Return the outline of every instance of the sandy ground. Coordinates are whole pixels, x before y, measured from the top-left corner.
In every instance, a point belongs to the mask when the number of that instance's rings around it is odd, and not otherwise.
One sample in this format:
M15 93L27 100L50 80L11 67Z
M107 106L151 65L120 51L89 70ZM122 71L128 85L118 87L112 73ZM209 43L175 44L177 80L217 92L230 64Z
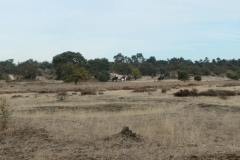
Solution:
M159 82L148 80L149 77L145 77L138 83L131 82L81 83L77 85L49 82L23 82L7 84L0 81L1 97L5 97L14 110L13 114L8 125L7 129L0 131L0 160L28 159L45 160L52 159L61 160L84 159L104 159L108 160L113 159L123 160L140 159L230 159L240 159L240 99L238 95L234 96L227 96L223 99L217 96L213 97L202 96L196 97L174 97L174 93L180 90L187 89L191 90L194 89L200 92L210 89L217 90L223 90L240 91L240 82L217 77L205 77L202 82L182 82L170 80ZM60 90L67 90L69 96L66 100L60 101L56 98L56 92ZM87 88L94 90L98 94L82 96L80 91ZM150 89L146 92L132 92L136 88L142 88ZM162 88L167 88L167 93L162 93Z

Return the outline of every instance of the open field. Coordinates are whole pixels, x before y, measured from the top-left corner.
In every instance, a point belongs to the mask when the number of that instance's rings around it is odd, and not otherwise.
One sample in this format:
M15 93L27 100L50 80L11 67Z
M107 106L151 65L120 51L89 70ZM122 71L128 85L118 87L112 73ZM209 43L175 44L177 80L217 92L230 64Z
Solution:
M201 91L205 91L209 89L218 90L228 90L240 93L240 81L231 81L223 78L211 77L206 77L200 82L190 81L186 82L167 80L158 82L147 78L139 81L106 83L94 82L79 83L78 85L68 84L52 81L20 82L14 82L8 85L4 82L0 82L0 97L6 97L9 103L14 109L12 117L7 129L0 131L0 160L7 160L26 159L47 160L51 159L58 160L86 159L91 160L99 159L110 160L120 160L179 159L191 159L195 160L206 159L240 159L240 95L230 96L216 96L174 97L174 93L185 89ZM58 91L66 91L69 96L66 100L59 100L55 98ZM81 91L88 89L97 93L95 95L81 95ZM133 90L140 91L136 89L142 89L146 92L133 92ZM164 87L168 92L162 93Z

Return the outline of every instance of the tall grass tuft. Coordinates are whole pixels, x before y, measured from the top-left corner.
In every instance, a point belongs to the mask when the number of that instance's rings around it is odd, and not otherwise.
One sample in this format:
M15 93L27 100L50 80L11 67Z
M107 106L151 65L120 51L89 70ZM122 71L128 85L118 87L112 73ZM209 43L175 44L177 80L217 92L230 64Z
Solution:
M0 116L2 127L1 126L2 130L3 130L7 128L7 124L8 124L10 118L13 111L13 110L8 103L6 99L7 98L0 97Z
M168 89L169 88L163 87L161 90L162 93L166 93Z

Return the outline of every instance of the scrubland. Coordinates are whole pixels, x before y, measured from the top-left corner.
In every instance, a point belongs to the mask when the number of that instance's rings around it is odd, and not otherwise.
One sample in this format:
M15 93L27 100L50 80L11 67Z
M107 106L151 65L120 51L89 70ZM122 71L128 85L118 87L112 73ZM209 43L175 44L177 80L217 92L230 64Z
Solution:
M172 94L185 89L194 90L199 92L209 90L229 90L238 93L240 90L240 82L220 79L213 79L198 82L190 81L185 82L168 80L160 81L145 81L109 82L105 83L95 82L85 82L77 85L51 81L21 82L14 82L10 84L3 82L0 83L0 97L5 97L14 110L9 123L6 129L0 131L0 159L5 160L27 159L46 160L52 159L57 160L88 159L120 160L173 159L240 159L240 96L237 94L233 96L200 96L176 97ZM61 91L66 91L68 97L64 100L60 100L56 98L56 94ZM81 92L88 90L97 94L95 95L82 95ZM166 93L162 93L162 88L166 88Z

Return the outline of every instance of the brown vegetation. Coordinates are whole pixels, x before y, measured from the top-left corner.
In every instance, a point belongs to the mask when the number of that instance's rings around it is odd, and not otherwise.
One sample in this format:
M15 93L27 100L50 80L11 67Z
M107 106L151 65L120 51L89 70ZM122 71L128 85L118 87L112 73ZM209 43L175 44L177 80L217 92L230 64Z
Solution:
M87 88L85 89L81 89L81 95L97 95L95 91L93 89Z
M192 90L191 91L187 89L183 89L185 90L181 90L175 93L174 92L174 96L179 97L183 97L194 96L198 96L198 93L196 91Z
M34 83L30 82L24 83L12 82L13 87L3 83L1 85L1 97L5 97L9 103L15 110L12 115L7 128L4 130L0 131L0 151L1 159L37 159L41 160L48 159L64 160L81 159L162 159L185 160L190 159L240 159L240 138L239 134L240 130L240 109L239 105L240 101L238 93L240 89L240 86L220 87L219 86L232 83L227 81L203 82L205 81L197 82L198 85L192 85L196 82L180 82L163 81L161 82L138 82L114 83L110 82L102 83L97 82L93 83L81 83L77 85L58 83ZM189 97L174 97L174 93L178 92L179 90L188 95L193 93L209 95L218 95L216 96L199 96L195 98ZM69 94L67 101L57 101L55 95L62 90ZM91 93L94 91L99 94L93 96L89 95L81 96L76 95L84 91ZM140 89L145 91L132 94L133 89ZM163 95L161 89L165 87L170 89ZM38 92L43 90L50 91L40 94ZM153 93L149 90L155 89ZM234 92L236 96L231 96ZM4 94L7 90L8 94Z
M197 91L193 90L183 89L185 90L181 90L175 93L174 92L174 96L179 97L197 96L234 96L239 94L239 92L232 91L228 90L217 90L209 89L206 91L202 91L198 93Z

